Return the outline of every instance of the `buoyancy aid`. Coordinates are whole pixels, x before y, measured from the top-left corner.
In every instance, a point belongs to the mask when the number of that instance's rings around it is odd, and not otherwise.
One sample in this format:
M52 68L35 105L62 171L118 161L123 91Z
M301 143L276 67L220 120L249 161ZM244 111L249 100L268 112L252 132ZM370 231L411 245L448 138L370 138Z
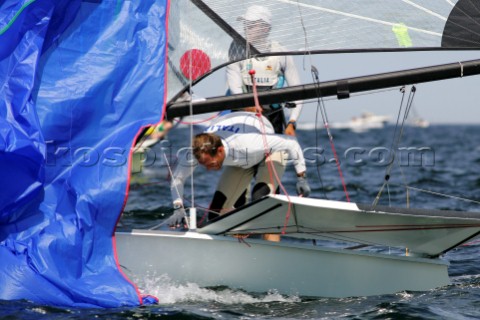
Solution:
M273 88L282 88L285 80L281 62L286 58L283 56L269 56L267 57L255 57L247 59L241 62L241 71L243 86L243 92L248 93L252 92L252 80L249 71L253 69L256 72L254 76L258 91L262 91L269 90ZM285 121L285 116L282 110L279 109L283 106L279 104L263 105L264 115L269 119L273 126L276 133L282 133L286 124ZM279 45L275 42L271 42L271 52L279 51Z
M273 88L277 86L280 77L282 73L280 61L281 57L277 56L272 56L268 57L257 57L248 59L242 62L241 71L244 88L244 92L248 92L250 90L247 88L253 86L251 77L249 73L250 70L255 70L255 80L258 87L264 87Z
M277 88L281 77L283 77L283 72L281 62L286 57L280 56L269 56L265 57L257 57L249 58L241 62L241 72L243 83L245 93L250 92L249 87L253 86L249 70L255 70L255 80L258 87L263 87L262 89L267 89L264 87L272 88ZM281 50L279 44L273 41L270 44L270 51L273 52Z

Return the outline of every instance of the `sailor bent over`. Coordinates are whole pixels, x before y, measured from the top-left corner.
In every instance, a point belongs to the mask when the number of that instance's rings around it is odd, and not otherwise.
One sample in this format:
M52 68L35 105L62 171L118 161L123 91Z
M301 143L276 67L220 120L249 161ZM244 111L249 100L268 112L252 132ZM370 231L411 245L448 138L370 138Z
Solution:
M218 170L225 167L210 206L211 211L223 214L243 204L245 197L244 193L255 174L255 184L252 190L252 200L255 200L275 191L286 167L286 156L293 162L297 175L297 194L308 197L310 191L305 174L306 168L303 153L300 146L295 137L284 135L275 134L272 126L265 117L259 118L256 114L249 112L235 112L220 117L200 134L195 137L192 146L194 155L198 162L209 170ZM184 182L190 175L197 163L188 165L184 162L180 161L173 175L171 189L174 208L183 215L183 190ZM216 214L209 214L209 219L213 218ZM278 179L275 178L275 171Z

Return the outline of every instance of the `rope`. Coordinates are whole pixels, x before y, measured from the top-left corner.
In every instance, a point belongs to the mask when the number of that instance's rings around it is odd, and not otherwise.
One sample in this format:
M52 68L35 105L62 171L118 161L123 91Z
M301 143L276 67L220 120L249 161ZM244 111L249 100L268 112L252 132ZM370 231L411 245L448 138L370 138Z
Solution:
M283 234L285 234L288 223L290 217L292 204L288 193L281 182L281 180L278 175L273 164L273 161L267 161L270 154L266 137L265 125L263 121L262 114L262 109L259 102L258 98L258 94L256 86L255 76L255 70L252 69L248 71L251 78L254 98L256 111L257 111L256 115L258 116L261 124L262 136L263 141L265 150L265 161L268 168L269 175L270 181L274 190L271 191L275 193L275 188L274 177L278 183L278 185L287 198L288 200L288 206L284 225L281 232Z
M253 91L254 101L256 112L256 114L259 119L261 125L262 137L264 145L264 149L265 159L267 159L270 155L267 140L266 141L265 127L262 116L262 108L259 103L255 77L254 78L255 72L256 71L252 69L248 71L251 78ZM271 184L274 186L273 174L272 173L273 165L268 164L267 162L269 172L269 176Z

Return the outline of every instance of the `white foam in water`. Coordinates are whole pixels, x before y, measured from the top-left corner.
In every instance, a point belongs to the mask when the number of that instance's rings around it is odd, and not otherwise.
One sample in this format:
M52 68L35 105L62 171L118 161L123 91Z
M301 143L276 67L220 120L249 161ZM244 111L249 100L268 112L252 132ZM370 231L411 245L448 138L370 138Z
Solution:
M143 293L152 295L158 298L161 304L174 304L188 301L191 302L215 302L229 305L238 304L264 303L267 302L298 302L302 300L297 296L284 296L274 291L269 292L255 297L247 293L241 291L228 288L224 289L216 290L204 288L195 283L180 284L170 279L168 275L164 274L160 276L150 276L137 282Z

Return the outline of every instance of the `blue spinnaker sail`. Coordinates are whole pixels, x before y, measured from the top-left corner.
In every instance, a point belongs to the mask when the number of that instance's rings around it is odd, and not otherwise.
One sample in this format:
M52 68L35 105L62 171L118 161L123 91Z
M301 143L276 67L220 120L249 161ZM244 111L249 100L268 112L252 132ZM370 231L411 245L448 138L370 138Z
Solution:
M125 1L121 0L5 0L0 5L0 177L2 184L0 195L0 300L27 299L40 304L87 307L98 306L102 307L135 306L143 303L141 294L123 273L116 258L114 232L125 201L128 187L130 149L141 127L160 121L165 103L165 79L168 0Z

